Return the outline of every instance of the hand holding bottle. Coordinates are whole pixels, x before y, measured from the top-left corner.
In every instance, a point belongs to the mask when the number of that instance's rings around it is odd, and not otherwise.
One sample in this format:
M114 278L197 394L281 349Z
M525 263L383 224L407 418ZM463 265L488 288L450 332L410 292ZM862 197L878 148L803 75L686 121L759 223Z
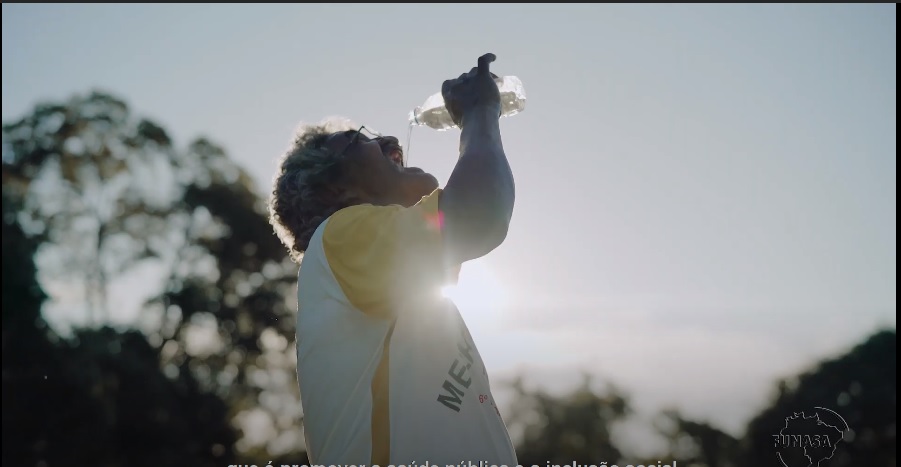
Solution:
M429 96L422 105L415 108L408 114L408 120L411 126L426 126L441 131L459 127L458 122L451 114L447 108L444 95L445 87L453 95L449 96L453 106L455 106L454 101L458 100L457 92L458 85L462 86L468 76L477 74L479 68L475 68L468 73L465 73L456 79L446 81L442 91ZM526 96L522 83L517 76L507 76L499 77L489 72L499 90L501 109L501 117L509 117L523 111L525 106ZM486 59L486 67L495 57L492 53L482 57Z
M442 96L449 114L455 125L462 128L462 123L466 114L470 112L481 112L488 111L496 114L499 118L501 114L501 106L500 93L496 82L497 76L490 72L488 65L496 59L494 54L488 53L478 58L478 66L473 68L467 73L461 74L458 78L445 81L442 86Z

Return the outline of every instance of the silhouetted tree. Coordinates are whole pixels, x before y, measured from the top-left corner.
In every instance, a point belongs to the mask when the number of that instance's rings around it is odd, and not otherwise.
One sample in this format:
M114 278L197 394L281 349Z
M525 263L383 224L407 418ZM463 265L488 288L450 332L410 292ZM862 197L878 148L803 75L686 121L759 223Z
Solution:
M52 334L41 314L41 308L47 296L37 279L37 271L33 258L42 239L26 235L17 220L17 215L21 207L21 200L14 192L14 185L6 183L7 174L4 166L2 207L3 211L2 234L2 282L3 286L2 301L2 348L3 368L19 368L23 365L27 366L27 354L40 353L49 346L48 336Z
M172 216L182 229L162 292L147 303L146 311L159 317L160 326L150 334L165 348L163 364L192 370L207 388L216 392L228 402L238 423L250 413L271 435L262 450L268 454L302 458L302 417L296 375L295 334L296 266L290 260L268 221L265 203L255 192L249 175L228 158L223 149L201 138L188 146L187 159L194 167L194 176L185 187L176 213ZM192 345L192 337L203 331L212 336L207 346ZM248 452L248 463L261 463L257 450Z
M743 466L770 465L777 461L773 435L777 434L786 424L786 418L803 412L810 416L818 406L836 411L847 423L852 431L836 448L834 455L828 462L828 467L872 466L893 467L896 463L896 330L886 330L874 334L842 356L822 362L813 369L794 378L782 381L778 385L778 392L771 406L763 411L750 422L743 443L740 459ZM834 420L828 420L833 425L840 424Z
M200 396L214 393L227 402L227 417L238 425L249 412L269 421L270 443L261 449L299 458L302 436L294 363L292 298L296 270L268 223L264 201L255 193L250 178L215 143L199 138L182 151L175 147L163 127L147 120L135 119L122 99L96 92L61 104L40 105L24 118L3 126L4 221L4 265L4 272L24 270L7 258L7 225L15 225L22 235L14 250L34 268L34 255L41 257L41 275L48 280L74 285L81 282L91 318L86 325L103 326L109 318L108 294L112 282L140 266L149 267L166 279L160 283L146 282L151 298L135 325L147 337L141 345L137 334L87 328L77 332L74 341L60 341L60 346L84 359L83 367L93 369L92 377L118 380L117 387L137 378L132 371L145 370L146 388L158 387L152 395L137 388L136 396L145 397L146 412L128 412L138 419L115 417L118 423L134 423L182 435L182 446L200 445L222 458L231 454L233 441L224 430L202 424L219 417L214 403ZM26 350L25 340L7 341L8 332L36 332L46 327L39 313L39 302L26 307L20 298L6 296L10 289L41 295L33 273L28 279L16 272L4 275L4 348ZM165 413L168 419L178 419L171 404L185 404L195 410L205 407L197 420L182 420L198 429L185 430L140 419L142 415ZM169 437L159 433L148 438L148 446L159 445ZM4 351L4 402L7 398L7 360ZM21 357L23 367L35 367L36 358ZM162 381L152 382L164 376L171 384L169 397ZM27 252L20 243L28 240L34 244ZM79 413L89 418L96 407ZM186 455L180 461L203 462ZM8 318L20 324L7 329ZM4 414L4 445L8 425ZM94 380L92 392L103 385ZM116 452L114 440L106 451ZM43 420L53 425L52 415Z
M850 430L841 441L842 433L831 428L843 424L838 417L826 419L830 414L826 411L819 411L830 426L820 425L816 418L800 419L799 433L821 434L834 432L833 442L840 440L835 450L796 450L794 458L786 458L790 465L807 466L810 461L805 455L828 460L820 465L833 467L868 466L895 467L896 460L896 331L886 330L874 334L842 356L818 364L814 369L778 383L778 394L772 404L750 422L744 436L739 440L709 423L686 419L676 409L661 412L654 425L668 443L667 452L644 461L646 465L657 465L658 460L677 460L680 467L749 467L761 465L780 465L773 437L786 425L786 418L806 413L807 417L815 416L817 406L833 410L848 423ZM573 463L622 462L623 454L610 439L611 427L630 413L627 397L613 388L602 394L593 391L588 383L569 394L554 397L540 390L525 390L521 379L514 384L518 396L511 408L508 427L525 430L517 450L522 465L569 464Z
M143 335L135 332L118 332L109 328L81 331L72 339L64 340L51 331L39 313L46 295L37 281L33 258L40 241L27 236L16 220L16 200L11 185L4 184L3 254L3 374L3 464L22 466L125 466L193 465L218 466L234 459L232 452L235 435L228 423L228 410L220 398L199 389L189 372L174 381L160 371L158 351L149 345Z
M107 300L109 281L142 260L161 254L149 247L165 233L171 204L179 195L176 182L166 180L167 166L178 157L167 136L155 125L147 121L133 122L125 102L106 94L93 93L86 97L76 97L64 104L41 104L31 113L18 121L3 125L4 155L4 184L13 183L20 201L19 220L29 235L42 235L46 241L41 247L53 251L48 257L56 261L40 271L46 276L73 284L81 282L92 324L101 324L109 318Z
M522 465L569 464L573 462L595 464L602 460L612 463L620 461L622 454L611 439L611 431L614 424L622 420L631 413L627 398L616 387L610 386L603 392L595 392L591 386L591 379L586 376L582 385L564 396L553 396L541 390L528 390L521 379L512 384L517 393L509 415L509 424L523 429L522 439L517 447L518 462Z
M678 410L664 410L659 416L656 425L658 432L664 436L668 443L668 453L658 457L677 461L686 467L736 467L738 457L739 440L708 423L686 419ZM649 460L648 465L657 463Z

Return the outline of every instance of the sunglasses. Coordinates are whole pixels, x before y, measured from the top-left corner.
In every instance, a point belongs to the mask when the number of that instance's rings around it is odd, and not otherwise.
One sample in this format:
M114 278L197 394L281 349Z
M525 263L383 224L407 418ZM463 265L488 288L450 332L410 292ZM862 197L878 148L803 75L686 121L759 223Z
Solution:
M367 128L364 125L354 132L348 143L339 153L339 157L343 158L348 150L356 144L358 143L361 137L365 137L372 141L376 141L380 144L386 139L383 135ZM406 168L407 160L407 155L404 153L401 165ZM364 136L364 130L366 134Z

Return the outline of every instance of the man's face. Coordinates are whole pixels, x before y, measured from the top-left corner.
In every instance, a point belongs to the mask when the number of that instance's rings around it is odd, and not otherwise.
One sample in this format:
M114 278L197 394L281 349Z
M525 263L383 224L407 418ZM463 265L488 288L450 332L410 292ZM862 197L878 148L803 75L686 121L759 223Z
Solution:
M331 134L326 143L329 148L342 154L340 163L343 175L342 188L349 191L362 202L380 205L399 204L405 206L411 206L439 187L435 177L418 168L403 167L403 153L397 137L372 137L364 131L350 130Z

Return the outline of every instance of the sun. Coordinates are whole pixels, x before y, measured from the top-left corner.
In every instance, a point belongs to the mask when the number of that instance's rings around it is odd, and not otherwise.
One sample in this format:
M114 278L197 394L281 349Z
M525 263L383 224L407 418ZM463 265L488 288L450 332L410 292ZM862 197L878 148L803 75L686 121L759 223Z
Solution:
M506 304L506 295L501 283L496 277L488 264L482 258L463 263L457 284L445 286L441 290L442 295L454 302L467 323L480 323L484 324L494 319Z

